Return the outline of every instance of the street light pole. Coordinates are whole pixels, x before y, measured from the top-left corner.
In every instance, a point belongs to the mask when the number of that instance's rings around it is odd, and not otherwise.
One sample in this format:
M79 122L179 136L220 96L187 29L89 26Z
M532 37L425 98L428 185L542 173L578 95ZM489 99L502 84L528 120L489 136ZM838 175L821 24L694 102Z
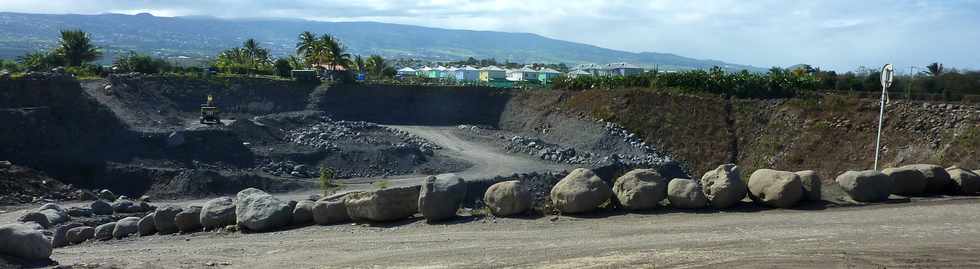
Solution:
M880 152L880 146L882 131L884 111L886 101L887 97L887 90L891 85L893 81L894 71L892 64L887 64L882 68L881 75L881 79L882 93L880 103L879 123L878 128L875 150L874 170L878 172L878 167Z

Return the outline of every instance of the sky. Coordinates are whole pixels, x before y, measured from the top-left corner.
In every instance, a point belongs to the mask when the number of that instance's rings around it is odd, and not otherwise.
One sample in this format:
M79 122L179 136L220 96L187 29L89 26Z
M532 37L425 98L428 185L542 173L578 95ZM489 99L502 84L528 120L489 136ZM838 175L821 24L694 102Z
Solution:
M847 71L862 67L877 68L886 63L894 63L899 71L908 72L910 66L921 67L934 62L961 69L980 69L980 0L937 0L921 1L845 0L796 1L774 0L631 0L407 0L262 0L248 1L226 0L0 0L0 11L35 13L66 13L85 14L118 13L133 14L147 12L159 16L180 16L199 15L226 18L293 18L327 21L375 21L445 28L535 33L548 37L634 52L661 52L702 59L713 59L762 67L785 66L803 63L827 69Z

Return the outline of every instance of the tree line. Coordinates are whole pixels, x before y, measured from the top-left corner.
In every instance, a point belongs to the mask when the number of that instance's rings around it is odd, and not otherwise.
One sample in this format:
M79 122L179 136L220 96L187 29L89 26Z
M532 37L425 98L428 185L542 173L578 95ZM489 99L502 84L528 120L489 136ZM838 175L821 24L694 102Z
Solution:
M708 93L747 98L780 98L793 97L810 92L881 92L880 71L861 68L853 72L838 73L834 71L826 71L806 65L788 69L773 67L765 73L729 72L717 67L707 70L694 70L675 72L662 72L655 70L637 75L623 77L601 76L559 77L552 85L552 89L569 90L641 88L673 89L685 92ZM924 96L938 96L946 100L958 100L967 95L980 95L980 71L970 71L946 70L941 63L932 63L922 68L922 72L911 74L896 76L889 92L898 97L917 98Z

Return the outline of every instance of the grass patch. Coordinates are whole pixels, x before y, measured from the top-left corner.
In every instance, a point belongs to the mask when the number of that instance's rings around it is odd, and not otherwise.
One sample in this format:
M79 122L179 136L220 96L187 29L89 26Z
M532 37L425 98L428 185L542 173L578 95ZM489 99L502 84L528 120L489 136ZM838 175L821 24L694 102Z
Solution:
M321 166L320 171L319 180L320 188L324 196L327 196L337 192L345 186L339 182L335 182L335 171L331 168L325 166Z

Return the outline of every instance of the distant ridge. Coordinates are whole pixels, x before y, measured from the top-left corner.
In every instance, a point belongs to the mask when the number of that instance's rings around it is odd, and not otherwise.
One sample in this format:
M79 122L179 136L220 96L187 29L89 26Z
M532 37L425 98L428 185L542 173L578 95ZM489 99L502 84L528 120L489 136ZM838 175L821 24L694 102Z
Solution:
M717 66L732 70L766 71L764 68L708 60L694 59L673 54L648 52L636 53L602 48L597 46L554 39L534 34L446 29L374 22L325 22L290 19L243 19L229 20L203 16L183 17L158 17L145 13L135 15L113 14L87 15L63 14L32 14L0 12L0 58L14 58L25 53L54 46L59 29L80 28L91 33L95 42L105 48L108 58L130 50L164 56L210 57L227 48L237 46L246 38L254 38L261 42L277 57L293 53L297 35L303 31L332 34L338 36L353 54L379 54L387 57L412 58L443 61L469 58L494 58L500 61L558 63L568 64L628 62L648 68L673 69L705 69Z

